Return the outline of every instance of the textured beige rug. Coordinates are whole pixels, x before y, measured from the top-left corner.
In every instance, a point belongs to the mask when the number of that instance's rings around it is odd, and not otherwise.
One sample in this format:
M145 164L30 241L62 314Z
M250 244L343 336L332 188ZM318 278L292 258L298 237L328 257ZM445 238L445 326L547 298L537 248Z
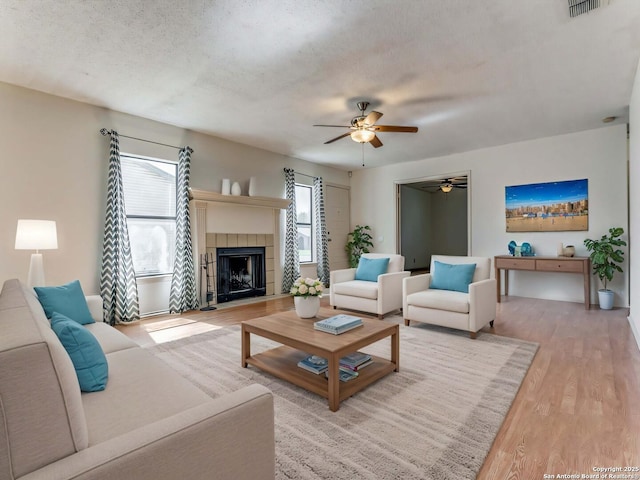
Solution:
M465 333L429 326L401 327L400 369L343 402L338 412L331 413L325 399L275 378L252 367L240 368L240 328L235 326L152 347L152 351L213 397L259 382L271 389L275 395L276 465L278 479L391 479L414 480L475 479L537 350L538 345L485 333L472 340ZM363 350L388 358L390 340L386 339ZM252 336L252 354L275 345L271 341Z

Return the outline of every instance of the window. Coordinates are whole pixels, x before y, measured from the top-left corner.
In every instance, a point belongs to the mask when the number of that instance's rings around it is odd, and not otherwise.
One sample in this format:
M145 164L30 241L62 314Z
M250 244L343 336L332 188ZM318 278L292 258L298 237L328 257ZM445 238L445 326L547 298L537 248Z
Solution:
M296 184L295 188L296 202L296 213L297 223L299 262L313 262L313 236L312 195L312 187L307 185Z
M121 159L124 197L133 264L137 277L166 274L172 274L175 254L176 220L176 187L177 163L122 154Z

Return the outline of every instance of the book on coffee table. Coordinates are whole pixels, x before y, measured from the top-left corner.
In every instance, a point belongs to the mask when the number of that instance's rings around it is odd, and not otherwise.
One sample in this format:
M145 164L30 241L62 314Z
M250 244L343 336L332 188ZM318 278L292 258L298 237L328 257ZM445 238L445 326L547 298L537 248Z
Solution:
M354 352L345 356L340 359L340 366L353 371L357 371L373 363L371 355L365 353L359 352Z
M314 323L314 329L333 334L340 334L362 325L362 319L351 315L340 314Z
M355 372L348 369L343 369L342 366L339 370L339 375L340 381L345 382L347 382L357 377L359 372ZM325 371L325 375L328 379L328 371Z
M314 355L309 355L298 362L298 367L299 367L316 374L320 374L324 372L328 369L328 362L325 358Z

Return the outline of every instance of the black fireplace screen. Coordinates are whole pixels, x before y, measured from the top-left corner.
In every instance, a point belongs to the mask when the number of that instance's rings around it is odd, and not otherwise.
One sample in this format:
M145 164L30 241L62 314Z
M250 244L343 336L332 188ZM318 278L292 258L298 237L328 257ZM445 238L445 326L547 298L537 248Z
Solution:
M266 292L265 247L241 247L233 248L217 248L217 303L227 302L235 299L258 296L264 296Z

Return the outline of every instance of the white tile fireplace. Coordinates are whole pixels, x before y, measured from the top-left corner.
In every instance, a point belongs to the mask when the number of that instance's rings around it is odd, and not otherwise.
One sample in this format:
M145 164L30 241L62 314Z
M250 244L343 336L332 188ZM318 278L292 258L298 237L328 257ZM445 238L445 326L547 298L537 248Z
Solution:
M280 264L281 211L288 206L289 200L278 198L223 195L215 192L192 190L192 228L197 277L197 283L202 286L199 291L202 305L206 305L207 284L202 259L206 252L211 260L209 285L215 289L210 303L214 304L245 296L264 295L268 296L278 293L281 285L282 268ZM234 259L230 262L235 268L233 275L225 279L218 275L219 257L221 253ZM264 285L256 286L254 281L264 279ZM265 254L259 261L256 249ZM228 249L240 249L235 252Z

